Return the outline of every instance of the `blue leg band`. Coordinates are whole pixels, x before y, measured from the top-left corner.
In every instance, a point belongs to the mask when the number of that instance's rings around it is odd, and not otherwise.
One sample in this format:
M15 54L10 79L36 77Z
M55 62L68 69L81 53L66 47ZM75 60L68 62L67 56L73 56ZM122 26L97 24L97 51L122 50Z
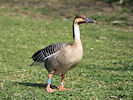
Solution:
M48 79L47 82L47 84L51 84L51 79Z

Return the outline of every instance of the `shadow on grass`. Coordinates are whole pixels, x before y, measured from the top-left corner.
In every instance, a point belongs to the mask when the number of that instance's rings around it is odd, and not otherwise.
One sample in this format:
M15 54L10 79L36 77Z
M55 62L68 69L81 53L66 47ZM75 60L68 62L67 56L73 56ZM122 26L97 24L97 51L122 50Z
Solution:
M15 82L15 84L17 84L25 86L35 87L42 88L46 88L47 84L37 83L24 82ZM58 88L54 85L51 85L51 88Z
M6 83L4 82L9 83L10 83L14 85L21 85L29 87L35 87L42 88L46 88L47 84L37 83L23 82L13 82L0 80L0 82ZM54 85L50 85L51 88L58 88Z

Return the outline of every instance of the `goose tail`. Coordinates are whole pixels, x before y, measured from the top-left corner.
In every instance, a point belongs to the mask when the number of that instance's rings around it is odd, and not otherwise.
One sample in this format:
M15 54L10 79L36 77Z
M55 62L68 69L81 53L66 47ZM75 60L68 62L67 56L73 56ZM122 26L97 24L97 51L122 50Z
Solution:
M29 65L31 66L40 65L36 62L32 62L33 63Z
M31 64L29 65L32 66L40 66L44 67L45 66L44 62L35 62L35 61Z

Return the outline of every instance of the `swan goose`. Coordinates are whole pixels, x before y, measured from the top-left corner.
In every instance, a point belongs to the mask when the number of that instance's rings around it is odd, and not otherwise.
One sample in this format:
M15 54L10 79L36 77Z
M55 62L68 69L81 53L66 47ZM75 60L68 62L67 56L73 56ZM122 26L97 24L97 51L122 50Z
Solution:
M64 76L66 73L66 72L70 70L78 64L82 58L83 54L83 50L82 45L80 38L80 34L79 25L83 23L94 23L96 22L90 19L85 16L76 16L73 21L73 36L74 42L73 44L65 43L56 43L48 46L40 50L33 54L33 56L31 57L34 61L31 65L31 66L36 65L41 65L47 69L48 73L48 77L47 84L46 88L47 92L53 92L57 90L50 88L51 80L51 78L53 74L55 75L62 74L61 83L58 89L62 91L63 90L70 90L72 89L68 89L64 88Z

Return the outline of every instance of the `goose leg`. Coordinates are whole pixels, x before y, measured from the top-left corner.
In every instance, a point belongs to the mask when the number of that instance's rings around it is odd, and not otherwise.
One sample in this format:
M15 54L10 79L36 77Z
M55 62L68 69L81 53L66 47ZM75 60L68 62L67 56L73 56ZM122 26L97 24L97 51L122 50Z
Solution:
M46 88L47 92L51 93L52 92L57 91L54 89L50 88L51 80L52 74L50 72L48 75L47 85Z
M64 88L64 76L66 75L62 74L61 83L61 85L57 88L61 91L66 90L71 90L73 89L68 89Z

